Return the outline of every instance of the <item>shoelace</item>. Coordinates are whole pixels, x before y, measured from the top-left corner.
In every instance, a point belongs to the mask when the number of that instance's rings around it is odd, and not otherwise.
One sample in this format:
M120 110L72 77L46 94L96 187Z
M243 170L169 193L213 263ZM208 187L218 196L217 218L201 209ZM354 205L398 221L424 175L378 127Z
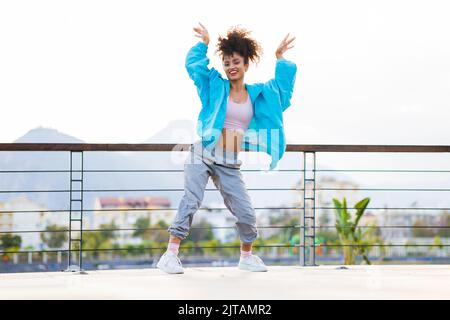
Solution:
M182 266L181 261L178 256L174 255L176 259L177 263L180 267ZM165 262L166 267L167 266L169 262L167 259ZM167 253L164 253L164 256L167 256Z
M177 260L178 265L181 267L182 265L180 260L178 256L175 256Z
M174 255L176 259L178 265L181 266L182 266L181 261L177 255ZM165 255L167 254L166 252Z
M255 255L252 255L251 258L257 262L261 264L263 264L263 263L262 259Z

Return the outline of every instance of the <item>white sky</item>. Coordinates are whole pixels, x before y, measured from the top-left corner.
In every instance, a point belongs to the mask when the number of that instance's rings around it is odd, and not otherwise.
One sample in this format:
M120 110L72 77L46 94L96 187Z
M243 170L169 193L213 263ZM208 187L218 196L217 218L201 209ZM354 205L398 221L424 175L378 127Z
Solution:
M297 1L181 1L96 1L4 1L0 0L0 142L11 142L37 126L51 127L89 142L142 142L174 120L182 118L196 121L200 106L195 87L183 67L187 50L198 41L192 29L200 21L208 28L211 38L209 53L211 65L222 71L219 58L213 54L217 36L225 33L230 26L239 24L253 31L253 36L263 44L265 54L258 67L252 66L246 76L246 83L268 81L273 75L275 62L274 51L287 32L296 37L295 47L286 53L285 57L298 63L298 70L292 105L285 113L286 136L291 143L360 144L450 144L450 76L449 5L444 1Z

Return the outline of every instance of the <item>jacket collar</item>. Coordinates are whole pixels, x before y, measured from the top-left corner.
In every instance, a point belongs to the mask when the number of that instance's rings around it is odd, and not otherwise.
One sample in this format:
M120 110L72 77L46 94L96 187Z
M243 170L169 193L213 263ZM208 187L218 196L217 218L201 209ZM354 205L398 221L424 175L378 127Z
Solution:
M245 87L247 90L253 105L257 97L262 91L262 87L264 86L257 84L248 84L244 83ZM226 96L229 96L230 90L230 82L228 79L224 79L225 83Z

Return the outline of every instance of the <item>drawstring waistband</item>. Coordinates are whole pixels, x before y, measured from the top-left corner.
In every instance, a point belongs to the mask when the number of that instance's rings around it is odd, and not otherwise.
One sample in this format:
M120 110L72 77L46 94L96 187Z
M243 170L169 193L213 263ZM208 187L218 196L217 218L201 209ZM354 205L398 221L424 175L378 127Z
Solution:
M224 149L223 147L216 144L214 148L210 149L202 146L201 141L197 141L191 146L190 150L198 155L202 156L202 160L207 159L206 163L208 161L216 163L229 166L234 168L239 167L242 163L242 161L238 159L238 152L236 152Z

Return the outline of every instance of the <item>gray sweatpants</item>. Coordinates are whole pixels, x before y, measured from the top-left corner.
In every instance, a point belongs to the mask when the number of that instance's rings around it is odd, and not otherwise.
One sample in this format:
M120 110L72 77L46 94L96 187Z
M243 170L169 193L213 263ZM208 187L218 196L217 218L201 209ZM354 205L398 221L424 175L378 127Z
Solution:
M172 224L168 230L170 234L184 240L189 233L189 229L192 223L193 216L201 205L203 199L205 188L210 177L224 199L224 204L237 219L236 225L239 232L239 236L242 243L252 243L258 236L255 213L249 196L244 183L240 169L242 161L237 158L238 154L232 151L228 151L217 145L211 150L202 147L201 141L197 141L190 148L188 157L184 165L184 194L180 202L176 216Z

